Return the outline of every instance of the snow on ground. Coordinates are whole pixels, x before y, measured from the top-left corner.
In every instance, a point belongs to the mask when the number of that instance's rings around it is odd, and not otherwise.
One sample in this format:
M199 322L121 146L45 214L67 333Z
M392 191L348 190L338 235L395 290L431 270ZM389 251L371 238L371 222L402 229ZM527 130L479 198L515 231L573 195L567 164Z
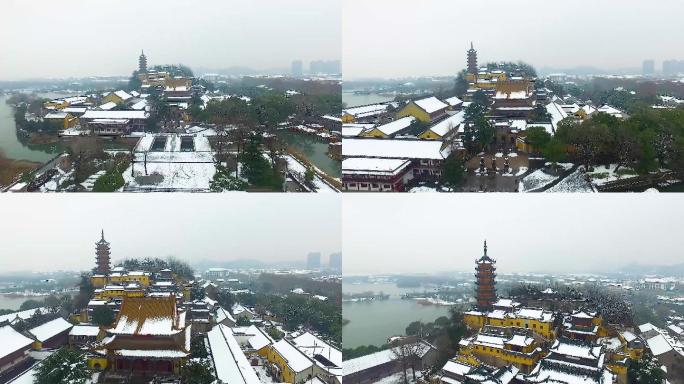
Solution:
M579 168L562 180L557 184L545 191L548 192L575 193L588 193L595 192L590 183L585 179L585 175Z
M403 377L403 371L400 371L390 376L386 377L374 382L376 384L400 384L404 382ZM416 380L413 380L412 370L409 368L406 372L407 378L409 383L416 383ZM416 371L416 379L420 378L422 374L420 371Z
M214 162L206 163L186 163L164 162L151 162L147 161L147 175L145 175L144 166L142 162L134 164L134 175L131 177L131 165L123 173L125 184L125 189L153 190L158 189L162 190L166 189L181 190L209 190L209 185L216 172L216 168Z
M80 184L88 191L92 191L93 188L95 183L98 178L106 173L106 171L105 170L101 170L90 176L83 182Z
M528 168L526 167L520 167L515 175L516 176L520 176L522 175L528 171Z
M555 166L559 168L561 168L566 171L570 170L574 165L573 163L555 163ZM546 165L545 166L551 166L554 164L550 162L548 162L544 164Z
M556 180L558 176L548 174L541 169L537 169L522 179L519 184L519 192L528 192L539 189L551 183Z
M414 187L407 192L412 193L422 193L433 192L437 192L436 188L432 187L424 186L416 186L418 187Z
M617 164L610 164L608 167L604 166L596 166L593 171L586 173L591 176L592 182L596 185L602 185L606 183L614 181L633 177L638 176L636 172L632 168L621 166L616 173Z

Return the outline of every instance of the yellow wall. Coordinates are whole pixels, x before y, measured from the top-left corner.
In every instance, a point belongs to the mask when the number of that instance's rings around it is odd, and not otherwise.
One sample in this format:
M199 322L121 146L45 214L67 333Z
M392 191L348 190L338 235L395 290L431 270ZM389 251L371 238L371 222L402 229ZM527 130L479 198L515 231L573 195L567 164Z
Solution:
M291 383L295 383L295 373L289 366L283 357L273 348L269 346L268 351L267 358L269 362L276 365L280 368L281 372L281 376L279 379L283 382Z
M103 288L107 283L107 277L105 276L92 276L90 279L92 285L96 288Z
M123 99L122 99L114 93L113 92L103 98L103 104L109 102L113 102L118 105L122 104L123 103Z
M420 108L411 101L397 112L396 119L402 118L403 117L412 116L421 121L426 122L430 122L431 120L430 115L426 112Z
M362 134L361 136L367 137L382 138L388 138L388 136L386 135L378 129L377 128L373 128L373 129L367 132Z
M442 137L429 129L419 135L418 138L422 139L435 140L441 139Z
M116 275L110 277L110 282L118 284L123 284L132 283L136 282L141 284L143 286L150 286L150 276L146 275L129 275L125 274L126 275Z
M95 365L98 364L100 365L100 370L102 370L106 369L108 365L108 361L106 357L94 356L90 356L92 357L88 357L87 361L88 365L89 368L95 370Z
M484 325L490 325L502 327L511 327L528 328L533 332L543 336L549 339L553 339L555 336L552 327L552 323L546 323L534 319L512 318L496 319L498 318L487 318L484 315L480 316L469 314L464 314L464 321L469 328L478 329L484 327Z
M342 122L345 123L353 123L355 120L354 116L350 114L346 113L342 115Z

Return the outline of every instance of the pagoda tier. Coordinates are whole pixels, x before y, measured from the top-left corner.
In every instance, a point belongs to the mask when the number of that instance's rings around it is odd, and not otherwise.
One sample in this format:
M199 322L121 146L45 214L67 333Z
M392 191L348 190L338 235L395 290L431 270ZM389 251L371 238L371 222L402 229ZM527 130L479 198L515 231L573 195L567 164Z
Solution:
M474 48L472 42L471 43L471 48L468 50L467 55L467 67L468 73L472 74L473 75L477 75L478 73L477 58L477 52Z
M475 280L476 287L475 291L477 304L480 310L486 311L493 309L493 304L497 301L496 290L496 269L495 265L496 261L487 255L487 245L485 240L484 245L484 252L483 256L476 260L476 269Z
M110 271L110 244L104 239L104 235L102 230L101 240L96 243L96 274L108 275Z

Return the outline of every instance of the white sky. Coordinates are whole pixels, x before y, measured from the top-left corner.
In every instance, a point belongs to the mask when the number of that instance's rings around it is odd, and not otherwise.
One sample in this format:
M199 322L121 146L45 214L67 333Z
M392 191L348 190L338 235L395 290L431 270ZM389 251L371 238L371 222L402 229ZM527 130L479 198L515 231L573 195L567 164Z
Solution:
M682 17L684 13L684 0L574 0L566 1L544 0L469 0L344 0L343 5L343 72L346 79L377 77L385 78L430 75L453 75L465 67L466 51L473 40L480 62L505 60L510 61L522 60L539 67L565 68L588 65L606 69L640 68L643 59L655 59L657 69L665 59L684 59Z
M258 69L289 68L292 60L340 59L341 41L341 0L261 0L257 1L215 0L188 1L178 0L149 1L133 0L65 0L58 2L43 0L1 0L0 5L0 80L100 75L129 75L136 67L141 48L145 50L150 65L183 63L192 67L223 68L234 66L248 66Z
M684 206L680 194L607 194L595 196L559 194L518 195L514 194L425 194L368 196L345 194L343 202L344 275L399 273L433 273L447 271L471 271L474 267L474 260L482 255L483 239L488 241L488 254L497 260L498 269L502 272L580 272L611 271L629 264L668 265L684 262L681 229Z
M95 243L100 237L100 230L104 229L106 240L111 243L112 259L174 256L185 261L253 259L263 261L305 261L308 252L319 251L327 261L327 255L341 250L341 224L339 196L300 194L176 194L57 194L17 194L0 196L0 272L16 271L84 270L94 267Z

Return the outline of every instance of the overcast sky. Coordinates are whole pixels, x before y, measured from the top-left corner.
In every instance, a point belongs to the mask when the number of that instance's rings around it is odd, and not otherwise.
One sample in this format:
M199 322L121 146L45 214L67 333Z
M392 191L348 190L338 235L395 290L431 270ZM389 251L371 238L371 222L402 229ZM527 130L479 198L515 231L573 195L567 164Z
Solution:
M487 239L489 255L496 259L499 272L581 272L610 271L628 264L669 265L683 262L681 226L684 209L681 197L676 194L609 194L598 196L587 196L580 194L532 195L502 194L439 194L363 196L346 194L343 203L344 274L427 273L474 270L474 260L482 255L483 240Z
M561 1L539 0L491 0L487 1L469 0L345 0L343 4L343 72L346 79L377 77L385 78L430 75L452 75L465 68L466 52L472 40L478 52L479 62L506 60L511 61L523 60L538 67L547 66L561 68L589 65L605 69L640 68L644 59L656 59L658 69L664 59L684 59L683 45L684 30L681 26L681 18L684 13L684 0L579 0Z
M100 230L104 229L106 240L110 242L113 261L131 257L137 258L174 256L185 261L251 259L265 261L304 261L310 251L320 251L325 261L329 254L341 250L341 224L339 196L275 194L186 194L165 194L50 195L36 194L0 196L0 272L18 271L84 270L94 267L95 243L100 237Z
M258 69L289 68L292 60L341 59L341 0L261 0L257 1L215 0L190 1L180 0L149 1L131 0L64 0L57 3L45 0L3 0L0 5L0 33L2 44L0 50L0 80L99 75L129 75L136 67L141 48L145 50L150 65L183 63L192 67L223 68L234 66L248 66Z

